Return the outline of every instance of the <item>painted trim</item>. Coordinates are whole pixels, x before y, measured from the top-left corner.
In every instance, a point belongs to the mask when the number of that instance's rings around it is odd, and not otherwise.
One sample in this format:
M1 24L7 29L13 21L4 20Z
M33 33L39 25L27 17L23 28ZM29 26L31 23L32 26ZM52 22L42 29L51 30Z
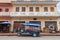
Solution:
M43 20L46 21L58 21L56 20Z
M0 20L1 21L6 21L11 22L8 20Z
M14 25L14 21L27 21L25 22L34 21L40 21L41 23L41 20L28 20L30 21L24 20L12 20L12 21Z

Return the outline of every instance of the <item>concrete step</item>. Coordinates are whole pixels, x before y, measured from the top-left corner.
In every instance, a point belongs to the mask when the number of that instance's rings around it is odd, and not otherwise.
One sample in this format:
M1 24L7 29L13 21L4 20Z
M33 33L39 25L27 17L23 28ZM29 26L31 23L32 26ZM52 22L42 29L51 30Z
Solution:
M42 33L39 35L44 36L60 36L60 33Z
M60 36L60 33L40 33L41 36ZM17 33L0 33L0 36L17 36Z

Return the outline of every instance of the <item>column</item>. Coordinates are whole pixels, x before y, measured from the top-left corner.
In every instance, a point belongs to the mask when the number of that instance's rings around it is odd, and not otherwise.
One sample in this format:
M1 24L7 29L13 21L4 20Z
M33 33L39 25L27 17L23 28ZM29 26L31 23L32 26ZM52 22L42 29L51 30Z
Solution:
M11 23L10 32L13 32L13 21L11 21Z
M60 29L59 20L58 19L57 24L58 32Z
M48 11L50 12L50 7L48 7Z
M41 28L43 32L43 28L45 27L45 22L43 21L41 21Z

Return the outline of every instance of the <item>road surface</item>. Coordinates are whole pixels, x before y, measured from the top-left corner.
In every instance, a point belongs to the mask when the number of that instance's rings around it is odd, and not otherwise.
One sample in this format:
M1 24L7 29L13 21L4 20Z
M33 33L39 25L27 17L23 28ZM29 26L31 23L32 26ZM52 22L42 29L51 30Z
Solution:
M26 36L25 38L23 35L23 37L11 36L0 36L0 40L60 40L60 36L47 36L35 37Z

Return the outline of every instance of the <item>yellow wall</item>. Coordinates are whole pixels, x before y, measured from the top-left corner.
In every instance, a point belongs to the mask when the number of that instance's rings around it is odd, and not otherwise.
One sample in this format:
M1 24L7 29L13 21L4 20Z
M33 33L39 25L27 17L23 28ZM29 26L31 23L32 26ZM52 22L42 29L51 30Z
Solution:
M38 21L43 20L58 20L58 17L12 17L12 20L25 20L29 21L34 19L32 18L37 18L37 20L40 20Z
M50 7L54 7L56 13L57 9L56 5L52 4L52 5L47 4L46 6L46 4L40 5L32 4L34 5L20 5L16 4L18 5L13 5L12 9L14 13L16 7L20 7L20 13L21 11L21 7L26 7L26 12L30 11L29 10L29 7L32 6L33 6L33 8L37 7L37 5L40 9L40 12L44 12L44 7L48 7L48 12L50 12ZM35 8L34 11L35 13Z
M11 1L16 1L14 0L0 0L0 2L2 2L11 3Z
M25 1L29 1L31 0L27 0ZM42 1L44 0L40 0L38 1Z
M12 19L13 23L15 21L27 21L25 22L32 21L40 21L41 23L41 27L42 31L45 26L45 21L59 21L57 19L59 18L57 17L51 17L53 18L49 17L13 17ZM37 18L37 20L33 20L33 18ZM59 26L58 24L57 27L59 27ZM59 29L60 29L60 28L59 28Z
M0 0L0 2L6 2L11 3L11 1L17 1L15 0ZM31 1L29 0L24 0L27 1ZM38 1L42 1L44 0L40 0Z

